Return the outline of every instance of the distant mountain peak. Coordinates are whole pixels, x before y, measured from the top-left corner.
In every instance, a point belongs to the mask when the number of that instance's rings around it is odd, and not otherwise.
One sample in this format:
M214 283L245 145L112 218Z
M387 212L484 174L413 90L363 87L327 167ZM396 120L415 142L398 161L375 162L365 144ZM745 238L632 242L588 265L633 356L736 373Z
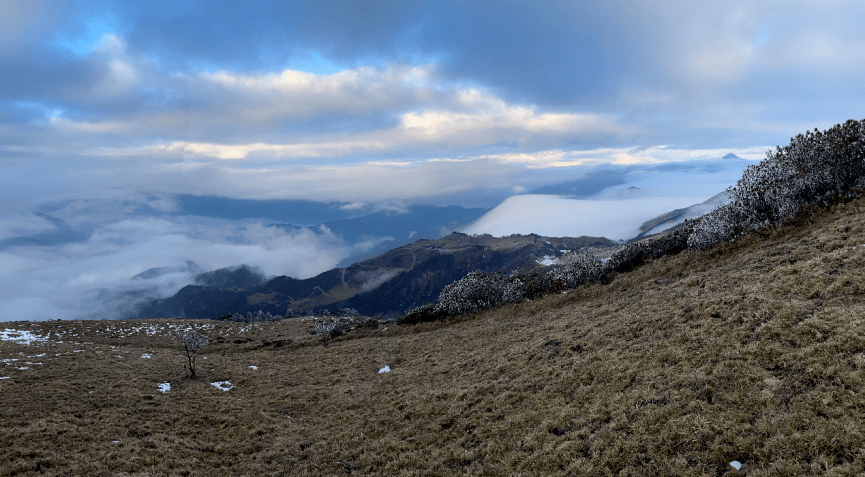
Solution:
M743 159L733 153L729 153L724 156L720 159L726 160L737 159Z

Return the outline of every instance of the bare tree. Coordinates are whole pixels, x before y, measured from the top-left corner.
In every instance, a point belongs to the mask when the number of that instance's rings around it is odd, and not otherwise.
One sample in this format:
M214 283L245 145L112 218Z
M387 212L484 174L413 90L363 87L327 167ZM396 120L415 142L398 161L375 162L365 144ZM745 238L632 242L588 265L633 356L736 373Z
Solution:
M183 346L188 362L188 366L185 366L188 370L190 374L190 378L196 378L196 357L199 350L211 342L204 336L196 333L193 329L189 328L178 332L175 335Z

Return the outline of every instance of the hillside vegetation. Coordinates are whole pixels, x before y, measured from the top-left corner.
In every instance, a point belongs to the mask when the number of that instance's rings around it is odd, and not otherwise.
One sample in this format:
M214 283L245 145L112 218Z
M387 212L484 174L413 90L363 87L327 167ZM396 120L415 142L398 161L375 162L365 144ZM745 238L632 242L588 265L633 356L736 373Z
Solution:
M759 231L707 251L686 250L612 277L607 284L589 284L562 294L417 326L387 325L324 342L309 333L315 322L296 320L248 324L205 321L21 322L5 324L7 329L28 330L47 339L28 344L0 341L0 400L0 475L346 475L803 475L807 474L854 475L865 471L863 384L865 376L865 332L863 292L865 257L865 201L861 199L828 207L817 206L779 228ZM192 325L215 342L203 350L197 379L187 379L181 353L169 330ZM225 392L209 384L229 380L234 387ZM169 393L159 393L158 383L171 384ZM728 464L735 459L744 465L739 472Z

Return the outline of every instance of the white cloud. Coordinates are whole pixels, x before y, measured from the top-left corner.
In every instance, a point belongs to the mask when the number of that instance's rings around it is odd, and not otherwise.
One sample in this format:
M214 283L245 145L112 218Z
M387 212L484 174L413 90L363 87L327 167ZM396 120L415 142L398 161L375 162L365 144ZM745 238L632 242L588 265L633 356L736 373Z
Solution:
M557 113L538 111L537 107L510 104L485 92L473 89L455 91L460 109L432 109L408 112L401 116L401 129L410 137L425 141L442 141L451 145L472 146L497 143L502 141L524 143L541 136L548 136L548 140L556 141L562 137L586 139L609 135L616 137L630 137L636 133L636 128L619 125L613 117L587 113Z
M229 102L226 109L234 112L236 117L255 123L290 118L304 118L331 112L340 112L352 114L367 114L374 111L411 107L429 100L437 93L428 87L426 80L433 70L433 65L413 66L402 66L392 65L382 68L360 67L341 71L333 74L318 74L288 69L278 73L264 74L243 74L224 70L214 73L204 72L186 77L188 85L199 93L209 93L214 96L204 98L211 101L219 97Z
M681 196L677 197L658 197L616 200L578 200L549 195L526 194L511 197L462 231L469 234L482 234L486 233L496 236L506 236L512 234L526 234L535 233L540 235L558 237L601 236L615 240L630 239L639 234L639 227L642 223L663 213L702 202L706 198Z
M170 144L144 148L142 152L151 152L157 155L179 157L208 157L220 159L243 159L253 154L265 155L271 157L302 157L306 158L343 156L351 154L368 153L384 150L386 145L378 141L348 141L333 143L266 144L262 143L240 144L231 145L225 144L175 141Z
M12 246L0 252L0 308L11 313L0 320L98 317L111 318L134 303L136 299L121 292L137 290L145 296L169 296L193 281L191 270L167 273L154 278L132 280L133 277L150 268L183 266L189 260L208 270L243 264L259 267L266 275L287 275L302 278L313 276L332 268L353 252L367 248L370 244L347 244L327 231L316 232L306 229L288 231L255 221L232 221L173 215L159 217L132 215L117 202L113 209L104 202L91 203L80 201L71 203L54 212L68 223L85 224L95 229L88 239L77 242L40 246Z

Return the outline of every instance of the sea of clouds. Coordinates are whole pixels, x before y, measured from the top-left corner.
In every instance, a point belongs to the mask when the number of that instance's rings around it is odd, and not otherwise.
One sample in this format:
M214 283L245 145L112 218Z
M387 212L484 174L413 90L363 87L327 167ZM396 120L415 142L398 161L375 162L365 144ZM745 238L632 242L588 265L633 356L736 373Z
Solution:
M700 204L716 195L735 183L741 176L742 170L751 162L737 157L732 159L700 161L645 168L636 168L621 175L623 183L607 187L587 197L574 197L550 194L523 194L510 197L461 231L471 234L490 234L494 236L535 233L544 236L601 236L615 240L628 240L640 234L640 225L667 212Z
M0 321L88 318L117 318L134 307L136 301L152 297L169 296L194 281L195 273L244 264L259 268L266 275L286 275L302 278L313 276L333 267L350 254L374 246L376 241L348 243L325 228L272 228L272 220L252 219L227 219L179 214L172 199L139 197L125 200L111 199L78 200L37 206L37 210L4 217L0 242ZM150 269L164 267L161 273L140 274Z

